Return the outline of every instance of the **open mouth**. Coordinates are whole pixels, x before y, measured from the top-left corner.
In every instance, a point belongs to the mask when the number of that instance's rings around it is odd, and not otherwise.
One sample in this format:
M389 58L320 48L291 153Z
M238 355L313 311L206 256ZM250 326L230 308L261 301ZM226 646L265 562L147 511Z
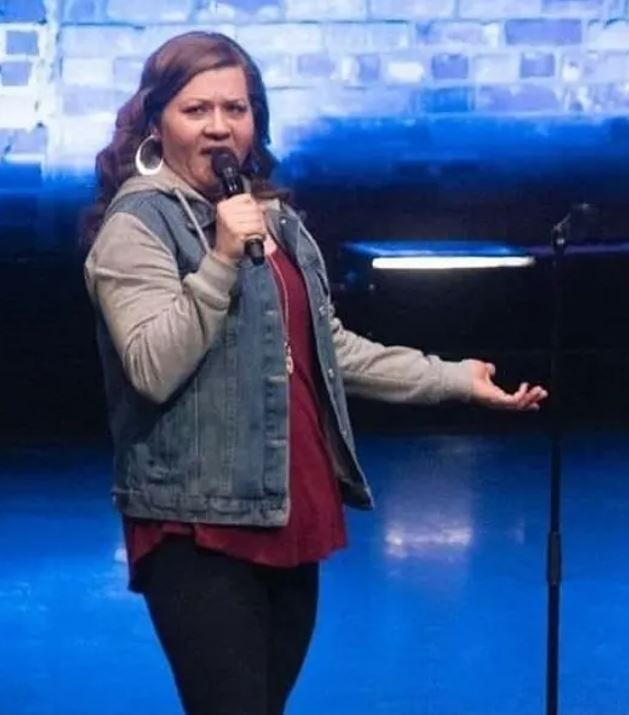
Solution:
M228 149L232 148L226 145L216 145L211 147L206 147L201 150L201 154L205 156L210 155L215 151L221 149Z

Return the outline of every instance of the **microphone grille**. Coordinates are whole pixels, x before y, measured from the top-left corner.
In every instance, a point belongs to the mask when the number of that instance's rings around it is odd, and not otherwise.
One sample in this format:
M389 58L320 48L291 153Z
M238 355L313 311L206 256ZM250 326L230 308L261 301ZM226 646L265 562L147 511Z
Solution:
M211 153L212 170L217 176L229 171L239 171L239 162L234 152L227 147L214 149Z

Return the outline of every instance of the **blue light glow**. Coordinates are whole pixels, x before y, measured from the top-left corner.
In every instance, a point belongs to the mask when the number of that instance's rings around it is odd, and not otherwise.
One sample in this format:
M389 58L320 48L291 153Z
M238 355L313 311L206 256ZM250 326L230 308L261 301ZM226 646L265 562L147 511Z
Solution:
M528 253L523 249L516 246L493 241L445 240L434 241L426 240L392 240L386 241L353 242L344 244L344 248L354 253L374 258L458 257L498 258L499 257L528 258Z
M451 193L464 195L564 177L587 165L594 176L623 175L629 156L628 8L601 0L573 3L546 1L525 17L512 4L474 1L402 4L389 0L324 2L287 0L236 0L191 2L151 1L5 0L0 25L0 189L18 193L24 185L20 166L36 166L41 177L36 186L51 183L75 185L91 178L95 154L109 141L118 107L135 91L144 59L169 37L193 28L217 30L236 38L256 58L266 82L271 110L273 151L283 162L282 175L295 183L335 183L351 181L358 186L429 180ZM610 179L607 190L619 185Z

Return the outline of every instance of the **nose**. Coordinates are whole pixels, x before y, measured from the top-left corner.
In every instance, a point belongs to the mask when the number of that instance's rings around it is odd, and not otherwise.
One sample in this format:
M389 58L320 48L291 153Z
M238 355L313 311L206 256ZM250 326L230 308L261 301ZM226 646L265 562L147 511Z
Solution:
M217 136L223 138L229 135L230 131L229 126L224 113L220 107L215 107L213 111L212 111L204 128L206 135L214 137Z

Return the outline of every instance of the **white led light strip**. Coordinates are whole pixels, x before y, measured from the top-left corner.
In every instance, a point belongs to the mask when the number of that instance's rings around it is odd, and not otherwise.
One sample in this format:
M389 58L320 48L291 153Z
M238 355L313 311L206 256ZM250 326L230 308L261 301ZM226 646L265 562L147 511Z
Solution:
M511 267L524 267L534 265L535 259L530 256L517 257L513 256L495 257L459 256L446 257L442 256L424 256L422 257L381 257L373 259L372 268L379 270L441 270L464 269L477 269Z

